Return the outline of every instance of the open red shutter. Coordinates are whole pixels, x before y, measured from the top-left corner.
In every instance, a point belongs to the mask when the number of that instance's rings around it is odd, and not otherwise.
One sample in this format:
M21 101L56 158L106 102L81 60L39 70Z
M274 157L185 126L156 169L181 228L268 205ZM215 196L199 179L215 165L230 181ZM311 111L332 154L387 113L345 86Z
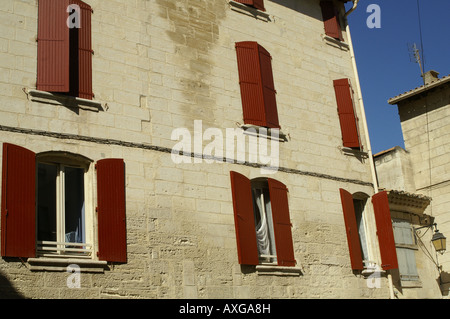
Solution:
M27 149L11 144L4 143L3 146L1 213L1 255L5 257L20 257L24 258L35 257L36 253L36 219L35 215L36 177L36 171L35 154Z
M333 1L321 1L320 3L322 11L322 15L324 23L325 34L336 39L343 40L341 27L339 22L338 13Z
M244 120L244 124L249 124L266 127L279 128L276 102L271 61L271 56L267 51L256 42L250 41L236 43L236 47L239 77L242 103Z
M67 9L70 0L39 0L38 17L38 42L37 65L37 89L50 92L69 92L69 29L67 25L68 14Z
M361 148L359 134L357 124L357 119L355 115L353 100L353 93L352 89L350 85L349 79L345 78L345 79L334 80L334 87L337 104L338 112L341 128L343 143L344 147L355 148Z
M100 260L104 260L112 262L127 262L126 224L125 201L125 167L123 159L105 159L97 162L96 168L97 170L97 192L98 240L98 256Z
M264 2L264 0L236 0L236 2L237 2L251 6L262 11L265 11Z
M354 206L353 199L352 195L347 191L343 189L340 189L341 202L342 204L344 218L347 236L349 251L352 269L357 270L363 270L363 263L361 249L361 245L357 225Z
M376 222L377 230L377 234L379 243L382 262L382 269L386 270L398 268L398 264L395 243L392 224L387 192L383 191L372 196L372 200Z
M290 218L287 191L288 193L287 187L282 183L273 179L268 179L270 198L274 225L275 241L277 255L278 265L283 266L295 266L296 264L294 253Z
M78 32L78 82L79 80L78 89L78 97L86 99L93 99L92 80L92 53L93 55L91 36L91 20L92 8L85 3L79 0L70 0L72 4L77 4L80 8L80 14L81 24Z
M247 265L258 265L259 261L254 218L253 203L250 180L241 174L232 171L230 172L235 224L237 246L239 263Z
M277 108L276 99L276 92L274 86L273 74L272 67L272 58L268 51L259 45L258 47L261 71L262 86L263 90L263 95L265 107L266 121L266 126L273 128L280 128L279 124Z

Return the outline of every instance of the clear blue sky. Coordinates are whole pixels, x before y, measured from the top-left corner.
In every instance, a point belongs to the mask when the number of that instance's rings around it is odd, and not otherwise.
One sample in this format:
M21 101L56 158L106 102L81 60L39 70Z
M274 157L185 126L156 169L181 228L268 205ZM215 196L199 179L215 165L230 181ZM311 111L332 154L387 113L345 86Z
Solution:
M439 77L450 75L450 0L419 0L420 16L420 25L417 0L360 0L357 9L348 17L360 80L373 152L374 154L383 150L396 146L404 146L397 106L387 104L388 99L415 88L423 84L419 65L411 61L408 45L416 43L417 47L421 49L421 41L420 30L422 30L424 71L434 70L440 73ZM366 25L367 18L373 13L366 10L371 3L380 6L381 28L371 28Z

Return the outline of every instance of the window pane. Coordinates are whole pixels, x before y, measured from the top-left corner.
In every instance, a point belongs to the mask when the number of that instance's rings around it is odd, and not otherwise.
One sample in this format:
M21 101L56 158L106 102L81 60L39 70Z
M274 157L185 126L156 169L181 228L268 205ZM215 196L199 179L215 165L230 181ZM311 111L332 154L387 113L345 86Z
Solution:
M85 242L84 201L84 170L80 168L65 167L65 177L64 181L65 193L65 242L76 242L80 243Z
M45 241L56 241L56 189L57 167L56 165L38 163L38 186L37 190L38 194L37 199L38 229L38 240Z

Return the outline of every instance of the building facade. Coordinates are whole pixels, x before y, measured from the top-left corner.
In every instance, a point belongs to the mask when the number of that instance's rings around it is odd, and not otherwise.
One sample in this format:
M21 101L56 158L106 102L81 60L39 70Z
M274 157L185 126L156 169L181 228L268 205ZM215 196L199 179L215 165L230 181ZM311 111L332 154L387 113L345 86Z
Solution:
M397 268L386 192L378 192L360 89L346 17L353 3L344 1L254 1L157 0L147 1L57 0L10 0L0 4L0 129L2 172L0 290L3 297L51 298L392 298L392 272Z

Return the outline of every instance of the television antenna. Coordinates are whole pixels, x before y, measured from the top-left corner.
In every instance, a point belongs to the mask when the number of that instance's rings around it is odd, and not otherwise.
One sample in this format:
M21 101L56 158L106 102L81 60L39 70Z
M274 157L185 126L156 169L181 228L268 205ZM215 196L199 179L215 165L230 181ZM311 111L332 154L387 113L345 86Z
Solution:
M421 74L422 78L424 74L421 56L419 49L417 47L416 43L414 43L412 44L408 43L408 48L410 55L410 61L418 64L420 69Z

